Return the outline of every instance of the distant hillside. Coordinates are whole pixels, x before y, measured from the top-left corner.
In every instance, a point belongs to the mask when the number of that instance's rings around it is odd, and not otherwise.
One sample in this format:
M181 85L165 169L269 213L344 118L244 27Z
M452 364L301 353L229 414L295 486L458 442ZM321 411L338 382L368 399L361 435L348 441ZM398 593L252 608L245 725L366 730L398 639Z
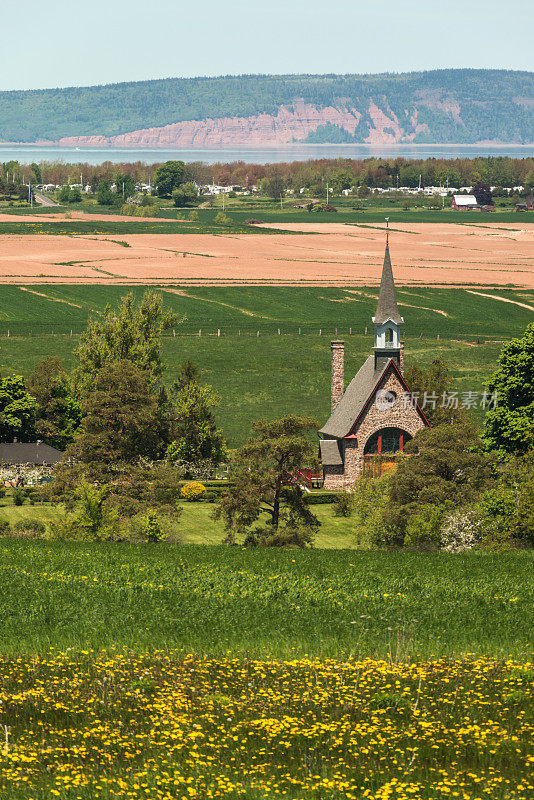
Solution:
M0 92L0 140L4 142L58 142L65 145L159 147L214 147L228 145L267 146L297 142L318 143L358 142L379 143L460 143L496 142L525 144L534 142L534 73L497 70L441 70L406 74L348 75L248 76L158 80L79 88Z

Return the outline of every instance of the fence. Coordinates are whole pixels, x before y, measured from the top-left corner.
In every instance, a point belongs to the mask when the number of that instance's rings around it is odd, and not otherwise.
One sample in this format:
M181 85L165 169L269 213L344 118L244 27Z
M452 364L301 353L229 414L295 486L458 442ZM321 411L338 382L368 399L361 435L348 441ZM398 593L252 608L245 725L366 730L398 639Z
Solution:
M261 328L254 326L244 326L240 328L223 327L194 328L190 325L177 327L167 331L163 334L164 338L193 337L223 338L230 337L295 336L325 337L329 340L340 337L363 336L371 337L374 332L372 326L347 328L326 326L322 327L316 324L306 324L299 326L290 325L279 327L266 324ZM42 324L31 327L16 323L9 326L0 324L0 338L29 338L45 336L77 337L85 330L85 326L76 327ZM458 332L452 335L431 334L421 331L412 333L408 332L403 335L404 339L420 339L425 338L439 340L456 339L461 338L477 344L496 341L494 335L475 334L470 332Z

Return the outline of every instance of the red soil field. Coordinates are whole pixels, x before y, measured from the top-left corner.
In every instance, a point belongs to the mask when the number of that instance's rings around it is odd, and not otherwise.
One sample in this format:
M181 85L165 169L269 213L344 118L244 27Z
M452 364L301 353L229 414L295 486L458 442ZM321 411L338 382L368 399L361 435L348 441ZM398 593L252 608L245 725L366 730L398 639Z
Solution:
M380 279L385 243L385 226L378 224L276 224L278 229L296 233L265 235L223 233L219 235L193 234L71 235L6 235L0 237L0 283L89 283L202 285L207 284L353 285L377 283ZM390 249L396 280L400 284L443 285L458 284L502 286L508 284L534 289L534 226L499 222L481 224L394 224L390 230Z

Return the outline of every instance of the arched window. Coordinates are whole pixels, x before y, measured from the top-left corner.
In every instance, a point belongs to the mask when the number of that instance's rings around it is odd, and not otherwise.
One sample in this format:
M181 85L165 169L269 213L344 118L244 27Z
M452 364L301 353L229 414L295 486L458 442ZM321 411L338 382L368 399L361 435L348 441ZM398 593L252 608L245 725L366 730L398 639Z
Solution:
M393 329L389 327L385 329L385 339L386 345L392 345L394 340L394 336Z
M413 438L406 432L398 428L384 428L374 433L367 441L364 450L364 455L383 454L393 454L399 451L403 451L405 444Z

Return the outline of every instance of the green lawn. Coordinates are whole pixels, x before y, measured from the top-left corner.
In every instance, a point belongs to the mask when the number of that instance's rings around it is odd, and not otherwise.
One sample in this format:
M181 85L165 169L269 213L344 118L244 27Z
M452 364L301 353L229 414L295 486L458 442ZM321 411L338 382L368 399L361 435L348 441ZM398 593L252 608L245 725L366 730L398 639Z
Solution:
M222 521L212 519L214 503L193 503L183 503L181 512L177 520L168 520L167 525L170 539L181 544L204 545L220 545L225 537ZM345 518L335 516L332 503L322 505L314 505L312 509L322 523L313 545L319 549L349 549L355 546L354 535L350 521ZM7 520L12 527L21 521L31 521L38 520L46 523L58 514L59 509L47 504L38 504L31 506L27 501L21 506L13 506L10 496L0 503L0 519Z

